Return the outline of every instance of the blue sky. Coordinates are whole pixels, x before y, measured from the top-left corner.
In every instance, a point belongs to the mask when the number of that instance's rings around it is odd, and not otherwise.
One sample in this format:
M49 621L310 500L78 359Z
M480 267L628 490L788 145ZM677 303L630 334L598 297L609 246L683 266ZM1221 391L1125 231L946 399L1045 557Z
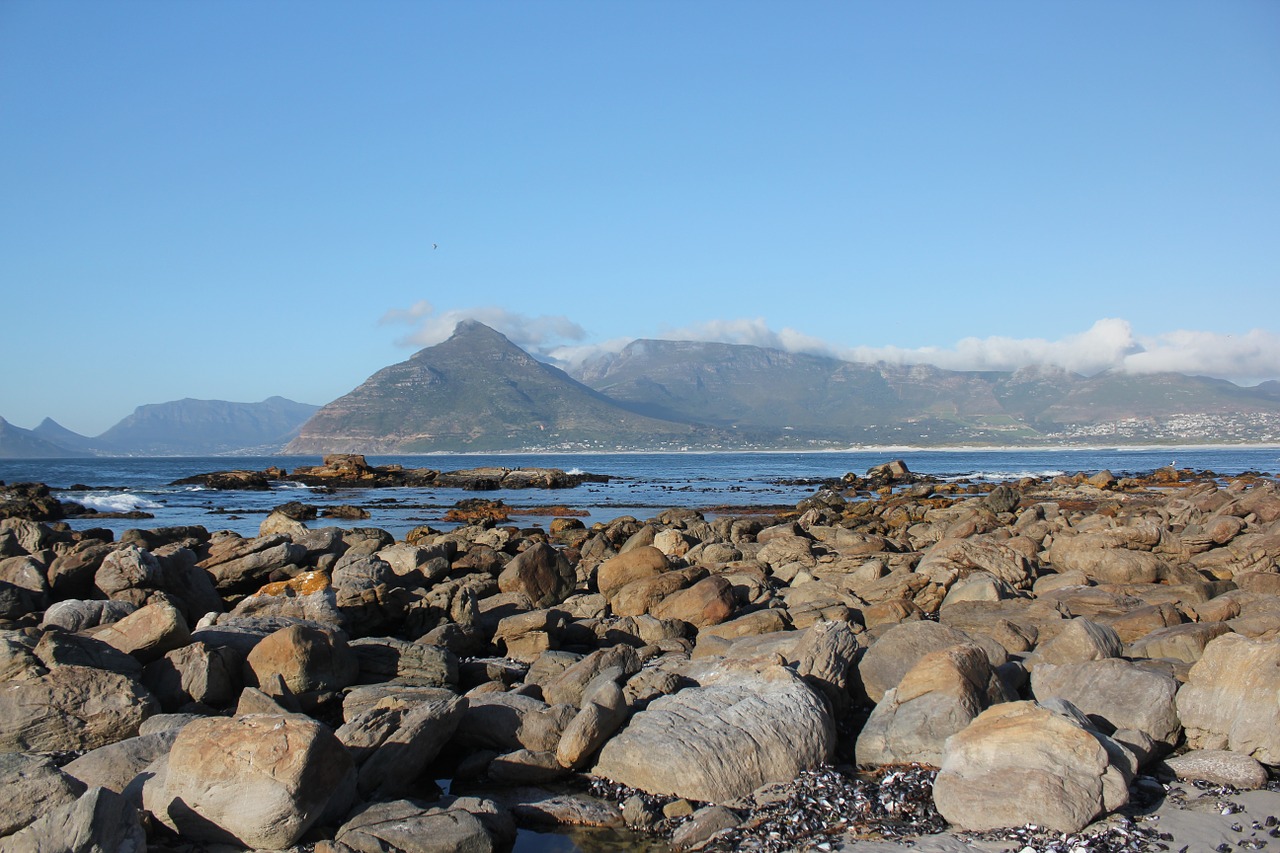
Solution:
M98 434L142 404L188 397L252 401L276 394L321 405L443 335L464 315L490 322L523 345L567 360L638 337L694 337L791 347L855 358L931 361L949 367L1006 367L1046 358L1076 369L1187 370L1246 382L1280 377L1280 4L1272 2L720 2L111 2L0 2L0 287L4 291L0 417L29 428L47 415L84 434Z

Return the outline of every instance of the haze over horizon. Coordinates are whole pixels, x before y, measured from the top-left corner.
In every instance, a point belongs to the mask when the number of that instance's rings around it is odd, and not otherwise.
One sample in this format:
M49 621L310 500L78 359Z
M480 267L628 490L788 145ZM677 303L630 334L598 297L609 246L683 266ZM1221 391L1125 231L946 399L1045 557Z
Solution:
M143 404L182 399L333 401L380 369L448 336L458 319L477 318L540 356L568 363L638 338L725 340L869 361L926 362L950 369L1008 369L1043 361L1080 372L1173 370L1249 383L1280 377L1280 50L1280 5L1272 3L877 3L434 3L430 4L57 2L9 0L0 7L0 269L5 301L0 417L29 429L47 415L80 434L97 435Z

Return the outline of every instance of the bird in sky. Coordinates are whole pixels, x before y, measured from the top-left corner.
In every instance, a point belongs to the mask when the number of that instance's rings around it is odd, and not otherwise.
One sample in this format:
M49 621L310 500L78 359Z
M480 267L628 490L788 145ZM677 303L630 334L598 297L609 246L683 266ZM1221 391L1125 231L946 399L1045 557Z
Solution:
M435 243L434 242L432 247L433 249L434 250L438 248L438 244Z

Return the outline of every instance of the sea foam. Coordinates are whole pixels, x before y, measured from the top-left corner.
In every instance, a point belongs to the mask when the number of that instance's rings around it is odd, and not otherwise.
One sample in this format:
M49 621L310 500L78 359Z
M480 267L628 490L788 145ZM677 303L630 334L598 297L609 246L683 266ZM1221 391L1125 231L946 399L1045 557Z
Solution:
M88 508L101 512L127 512L158 508L164 505L130 493L90 493L85 495L74 497L75 501Z

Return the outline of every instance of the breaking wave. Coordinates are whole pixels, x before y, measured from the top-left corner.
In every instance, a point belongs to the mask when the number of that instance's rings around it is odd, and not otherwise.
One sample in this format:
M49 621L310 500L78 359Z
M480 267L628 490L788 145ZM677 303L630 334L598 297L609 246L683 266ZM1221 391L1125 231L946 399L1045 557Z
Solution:
M88 508L101 512L129 512L133 511L160 508L163 504L130 493L89 493L73 498L76 502Z
M1026 478L1038 478L1045 479L1063 475L1067 472L1060 470L1045 470L1041 471L975 471L962 474L943 476L937 478L945 482L954 482L965 480L991 482L1004 482L1015 481Z

